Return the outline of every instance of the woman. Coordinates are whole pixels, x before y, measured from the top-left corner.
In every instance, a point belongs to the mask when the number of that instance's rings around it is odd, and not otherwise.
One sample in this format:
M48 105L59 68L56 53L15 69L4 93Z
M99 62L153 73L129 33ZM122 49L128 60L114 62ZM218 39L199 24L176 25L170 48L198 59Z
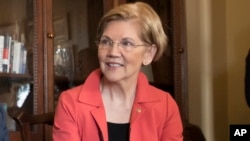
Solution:
M100 65L100 69L95 70L89 75L84 84L66 91L61 94L56 111L55 120L53 131L53 137L54 141L70 140L75 141L179 141L183 140L182 133L182 124L177 104L169 94L149 85L147 78L140 70L142 65L149 65L152 61L160 58L167 44L167 38L163 30L160 19L153 9L147 4L140 2L125 4L114 8L104 15L100 22L97 35L98 56Z

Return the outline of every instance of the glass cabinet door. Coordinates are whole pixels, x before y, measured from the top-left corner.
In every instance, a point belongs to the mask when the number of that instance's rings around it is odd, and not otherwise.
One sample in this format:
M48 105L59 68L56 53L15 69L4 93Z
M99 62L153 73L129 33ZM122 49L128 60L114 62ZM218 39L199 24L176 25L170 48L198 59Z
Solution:
M0 0L0 65L0 104L4 107L7 118L7 127L10 132L11 140L13 136L19 132L19 127L11 117L10 114L16 113L18 109L21 109L28 113L33 114L37 111L38 104L36 100L35 101L37 95L34 95L34 88L36 85L34 82L34 55L34 49L35 49L33 41L34 28L34 24L33 19L34 19L33 4L33 0Z
M53 0L53 13L54 45L54 86L54 97L55 103L54 105L55 107L59 96L62 91L80 84L83 83L89 73L93 70L98 67L97 51L95 44L95 36L99 19L101 18L103 11L103 4L101 0Z

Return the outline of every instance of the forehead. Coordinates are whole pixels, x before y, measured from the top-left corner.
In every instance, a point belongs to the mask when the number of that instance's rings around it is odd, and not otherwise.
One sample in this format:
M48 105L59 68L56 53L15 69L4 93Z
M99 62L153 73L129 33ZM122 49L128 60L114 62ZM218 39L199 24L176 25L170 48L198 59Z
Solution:
M140 40L139 36L140 34L140 29L136 21L134 20L129 20L123 21L125 20L121 20L117 21L113 21L109 22L105 28L104 29L103 36L107 36L115 40L116 38L116 40L124 38L131 38L135 40Z

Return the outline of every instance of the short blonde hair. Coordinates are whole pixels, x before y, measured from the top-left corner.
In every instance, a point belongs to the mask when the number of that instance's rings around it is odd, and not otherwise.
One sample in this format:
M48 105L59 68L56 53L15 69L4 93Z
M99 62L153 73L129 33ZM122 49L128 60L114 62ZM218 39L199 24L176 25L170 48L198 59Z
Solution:
M159 16L158 15L151 6L143 2L134 2L136 3L131 3L123 4L113 8L104 15L100 21L99 26L97 32L97 40L98 38L99 40L102 35L104 30L109 22L113 21L124 20L136 20L136 21L141 29L140 30L140 37L143 42L153 45L156 45L157 49L157 52L154 58L154 61L157 61L162 55L164 51L167 46L168 39L165 33Z

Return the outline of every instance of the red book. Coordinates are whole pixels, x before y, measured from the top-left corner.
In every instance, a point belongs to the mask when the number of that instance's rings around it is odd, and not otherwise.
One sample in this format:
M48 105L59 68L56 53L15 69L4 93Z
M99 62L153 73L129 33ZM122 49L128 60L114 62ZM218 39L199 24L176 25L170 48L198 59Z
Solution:
M9 71L9 66L10 54L10 50L11 46L10 48L11 44L11 36L7 35L6 34L4 42L3 57L3 66L2 64L3 68L3 72L4 72L8 73Z

